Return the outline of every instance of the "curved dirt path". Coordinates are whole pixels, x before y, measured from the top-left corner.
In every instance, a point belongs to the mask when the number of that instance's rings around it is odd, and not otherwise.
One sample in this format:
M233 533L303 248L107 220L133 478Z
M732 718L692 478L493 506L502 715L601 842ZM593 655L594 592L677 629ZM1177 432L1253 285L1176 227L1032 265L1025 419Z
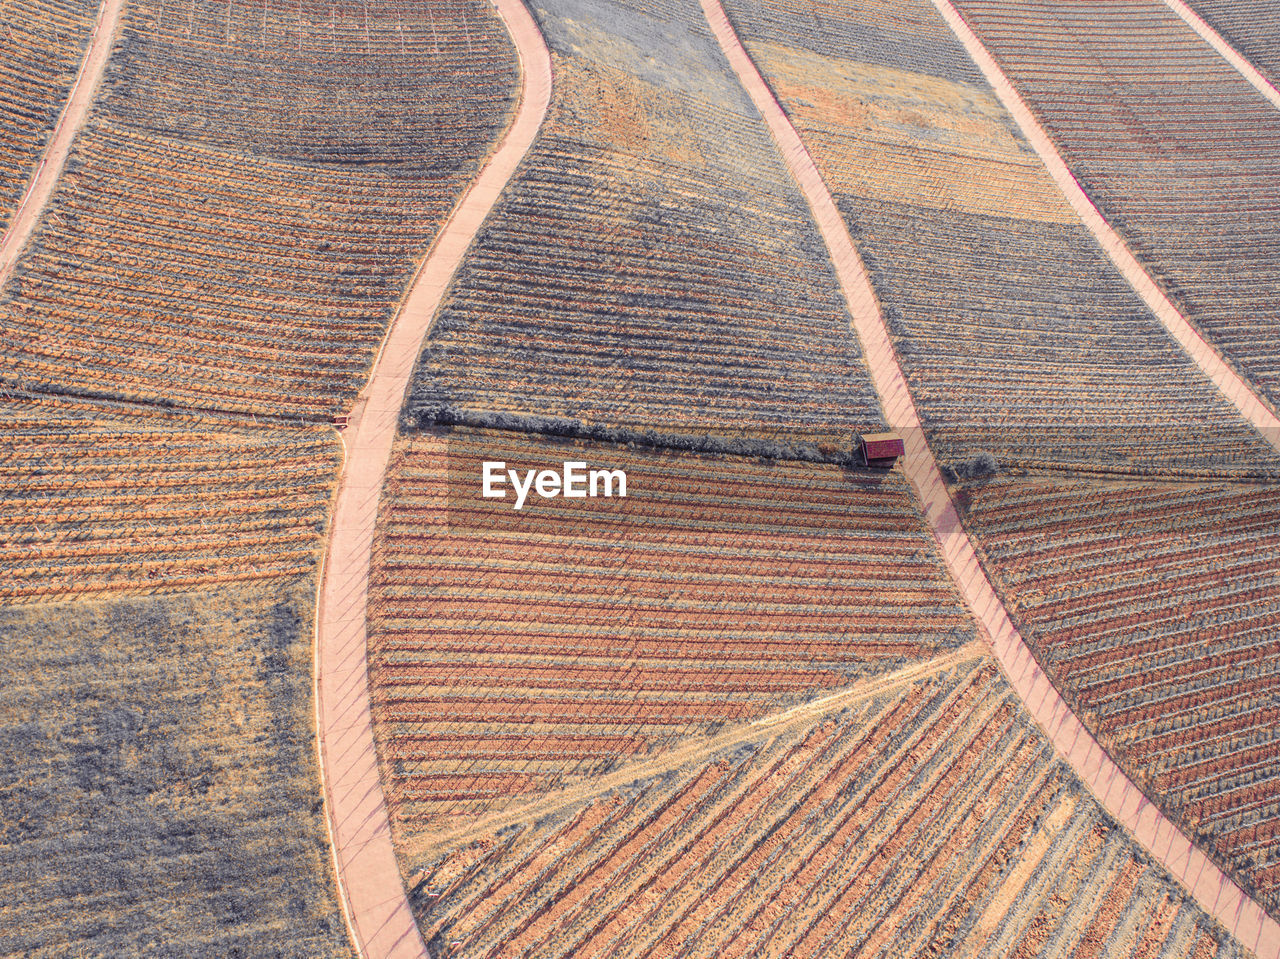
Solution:
M75 137L88 115L122 22L125 0L102 0L97 19L78 73L40 161L0 243L0 290L6 285L18 258L25 248L40 219L61 175Z
M1192 896L1234 936L1263 959L1280 958L1280 927L1176 828L1123 773L1066 705L1023 641L981 567L967 532L963 529L924 435L871 285L844 222L810 155L743 47L718 0L701 0L704 14L739 79L768 124L789 169L803 193L830 252L874 384L891 427L903 434L907 445L904 467L956 584L990 640L998 661L1033 718L1103 806L1191 892Z
M1276 108L1280 109L1280 92L1244 57L1237 52L1233 47L1182 0L1163 0L1164 3L1235 69Z
M426 950L409 905L393 847L372 732L366 660L366 606L369 568L379 499L401 408L419 352L441 301L469 245L537 135L549 105L551 85L550 55L540 32L521 0L493 0L515 43L521 65L523 88L518 111L502 142L453 211L412 284L403 307L395 317L345 433L345 464L338 488L317 619L316 652L316 694L319 744L328 822L342 904L352 937L362 957L426 957Z

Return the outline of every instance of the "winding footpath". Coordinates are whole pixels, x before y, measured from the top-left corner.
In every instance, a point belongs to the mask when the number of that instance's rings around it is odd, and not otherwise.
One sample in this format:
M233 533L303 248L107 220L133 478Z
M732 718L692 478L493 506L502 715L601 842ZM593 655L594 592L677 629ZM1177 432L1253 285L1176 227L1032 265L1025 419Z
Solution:
M1169 821L1125 775L1068 707L1030 652L991 585L962 526L925 437L871 285L846 226L811 156L741 43L718 0L701 0L703 11L726 57L769 127L791 173L803 193L831 255L864 357L890 427L903 434L906 444L904 467L959 591L988 636L999 663L1027 709L1063 757L1112 816L1189 890L1197 902L1260 959L1280 959L1280 926ZM1274 416L1179 315L1185 331L1178 339L1252 422L1274 423ZM1132 282L1143 278L1151 292L1139 291L1148 302L1162 297L1134 260L1124 275ZM989 67L997 69L970 33L965 45L994 83ZM945 0L932 0L956 30L958 16ZM1165 300L1161 308L1177 313ZM1198 341L1205 350L1192 349Z
M369 569L379 500L402 405L420 349L443 297L472 240L535 139L550 104L551 57L540 32L521 0L493 0L514 42L520 59L523 89L516 115L502 142L453 211L412 284L404 305L393 321L345 434L346 458L338 488L318 610L316 638L316 701L318 736L328 824L342 905L354 943L366 959L427 957L395 856L372 732L366 660L366 609Z
M6 285L19 258L41 218L63 171L76 135L86 120L119 32L126 0L102 0L97 19L77 75L41 159L0 243L0 290Z

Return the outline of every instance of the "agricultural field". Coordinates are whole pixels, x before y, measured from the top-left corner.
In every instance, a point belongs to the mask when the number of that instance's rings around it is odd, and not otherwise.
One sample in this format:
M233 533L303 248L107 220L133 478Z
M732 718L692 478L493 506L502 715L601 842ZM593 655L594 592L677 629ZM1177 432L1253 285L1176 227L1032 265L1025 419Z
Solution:
M0 728L6 760L0 768L0 889L0 955L56 959L72 955L204 957L350 956L346 932L336 898L324 833L315 758L310 671L313 576L163 595L0 607Z
M0 131L0 236L7 228L73 83L99 7L93 0L7 0L0 8Z
M674 453L631 451L533 437L458 430L407 434L398 442L384 496L371 574L369 621L372 704L391 813L405 849L435 831L603 774L623 764L969 642L975 635L900 474L847 473L836 467L805 463L736 461ZM508 503L478 497L481 463L497 457L533 466L580 456L626 470L632 493L614 501L538 500L517 513Z
M1280 10L1272 6L1248 3L1243 0L1192 0L1187 5L1238 52L1242 55L1274 85L1280 83Z
M0 457L0 729L5 737L0 882L7 896L0 920L0 955L350 956L325 836L316 762L311 672L315 581L340 452L331 428L260 426L201 415L31 395L0 403L0 426L6 438Z
M1280 199L1280 113L1163 3L1072 0L1001 2L957 0L957 7L1048 130L1080 184L1185 316L1276 404L1280 402L1280 223L1274 212ZM1258 35L1265 38L1269 23L1264 17Z
M728 0L727 9L749 50L807 145L835 198L871 275L920 416L941 461L959 463L982 451L1009 465L1098 465L1141 472L1169 467L1253 472L1275 469L1274 450L1249 428L1154 318L1085 231L1006 112L978 77L954 64L966 54L927 0L885 6L875 2L850 3L839 17L808 18L793 0ZM916 48L887 63L881 37L911 31ZM1206 438L1189 449L1184 424L1194 421Z
M247 422L233 424L204 416L116 407L39 396L0 402L0 427L6 439L0 454L0 487L4 492L0 529L0 604L63 596L199 588L308 574L315 570L322 549L328 503L341 456L333 430L318 426L254 427Z
M459 195L504 129L516 87L516 63L505 31L487 2L464 0L428 8L374 1L354 7L308 4L296 8L141 0L127 9L122 44L34 242L0 300L6 335L0 347L0 381L34 390L100 395L183 407L321 418L349 409L413 270Z
M1073 708L1125 768L1215 858L1225 863L1273 914L1280 912L1280 736L1277 732L1276 701L1280 691L1280 485L1234 483L1104 482L1061 475L996 478L965 489L966 523L976 533L1011 612L1027 627L1025 634Z
M439 315L414 380L411 412L447 404L463 408L577 416L592 421L692 431L747 423L789 428L875 426L881 419L824 248L764 126L724 60L695 3L644 4L611 0L555 0L533 10L551 50L554 79L551 108L536 144L476 240Z
M784 0L730 0L729 8L758 62L815 156L866 261L931 445L958 484L952 492L995 585L1041 664L1125 769L1189 835L1277 912L1280 901L1269 893L1280 841L1267 827L1269 783L1280 774L1276 749L1262 744L1256 709L1270 699L1239 695L1238 670L1276 653L1241 617L1268 623L1280 610L1272 579L1280 575L1280 557L1266 546L1278 476L1276 450L1242 420L1169 337L1071 215L1037 159L990 92L946 67L956 43L937 14L930 35L941 50L935 75L821 53L838 47L855 54L873 41L893 14L874 4L851 7L843 20L791 18ZM1138 745L1161 722L1181 731L1154 749ZM931 4L897 4L902 17L928 19ZM1180 712L1175 703L1194 686L1196 710ZM1089 669L1077 669L1067 659L1085 650ZM1135 653L1135 634L1150 646L1150 656ZM1199 505L1204 489L1224 510ZM1128 710L1148 724L1129 730Z
M854 439L886 423L829 252L771 134L693 0L227 2L129 0L96 99L30 242L0 294L0 956L344 957L380 954L379 935L412 952L415 922L431 958L858 956L1245 958L1262 934L1170 876L1155 842L1142 847L1054 750L1001 669L942 559L953 516L931 531L905 471L852 465ZM731 21L815 159L864 261L926 433L984 570L1051 681L1124 772L1275 919L1280 911L1280 453L1238 415L1109 263L929 0L725 0ZM1189 317L1261 391L1280 398L1278 115L1158 0L955 0L1048 126L1086 188ZM74 0L0 0L0 228L40 158L98 10ZM628 495L521 501L479 495L487 462L528 470L582 461L627 475ZM1194 0L1247 53L1277 32L1234 0ZM508 132L536 129L536 141L511 136L478 198L515 170L487 213L457 204ZM538 31L551 52L551 107L539 126L538 67ZM409 300L408 319L368 389L386 330ZM416 360L403 410L391 388Z
M123 31L94 106L37 232L0 297L0 667L0 726L4 731L1 955L321 957L352 955L324 823L312 681L316 580L343 451L327 416L348 410L409 279L448 212L507 125L518 71L507 36L488 3L280 7L139 1L126 7ZM82 42L71 15L10 6L0 30L0 52L32 41L43 60L0 59L0 107L30 120L32 134L0 112L6 151L25 184ZM31 88L2 82L21 69ZM51 39L33 41L22 32L39 28Z
M764 727L699 742L700 758L667 768L640 762L631 781L566 792L556 804L533 805L456 848L429 848L411 860L420 922L436 951L479 957L929 955L1042 956L1235 956L1244 954L1142 854L1061 767L989 658L973 652L940 658L923 676L851 687L835 704Z

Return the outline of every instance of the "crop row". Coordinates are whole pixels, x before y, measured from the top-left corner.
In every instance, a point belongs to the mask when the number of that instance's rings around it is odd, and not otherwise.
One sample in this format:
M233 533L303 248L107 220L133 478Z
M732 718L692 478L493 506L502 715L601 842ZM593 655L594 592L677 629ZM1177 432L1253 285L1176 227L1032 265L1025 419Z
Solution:
M230 4L208 0L146 0L132 18L123 38L129 55L114 61L105 91L105 112L119 122L147 132L243 154L325 165L401 168L440 179L467 172L493 141L517 87L511 43L490 4L456 0L419 5L397 0L328 3L267 0Z
M370 637L373 707L395 815L410 830L434 828L443 819L476 814L500 798L486 792L499 777L516 792L537 792L610 768L621 757L652 752L691 734L750 719L804 697L970 640L973 633L900 475L854 474L830 466L717 459L557 443L523 435L460 430L446 436L412 434L397 446L384 498L371 574ZM626 500L541 500L515 513L508 500L485 512L476 502L482 461L501 459L524 470L575 456L627 471ZM475 781L475 794L462 797L465 781Z
M1015 3L961 0L956 4L1031 107L1041 117L1083 188L1194 323L1274 400L1280 400L1280 224L1274 213L1280 198L1280 113L1162 3L1145 0L1021 0Z
M1280 8L1249 3L1244 0L1192 0L1188 5L1237 51L1244 56L1275 85L1280 82Z
M536 15L553 51L556 80L551 108L541 136L465 260L419 366L410 404L419 408L451 403L465 408L576 415L594 421L679 429L700 423L733 423L873 425L879 418L876 402L820 239L760 117L751 108L694 5L600 4L598 12L577 3L540 3Z
M1135 485L1112 491L1091 482L1026 479L991 482L971 491L968 526L976 532L1013 611L1028 628L1023 631L1058 686L1132 775L1219 860L1231 865L1270 911L1280 909L1280 774L1275 757L1279 743L1272 706L1280 688L1280 499L1273 485Z
M674 775L638 781L622 791L546 821L525 824L418 865L417 909L426 933L455 954L489 958L538 956L741 956L985 954L1192 956L1238 954L1201 912L1122 835L1060 765L990 661L978 658L866 703L832 719L687 765Z
M282 430L246 427L160 413L111 412L69 401L10 400L0 407L6 442L0 457L0 487L6 490L0 544L0 598L8 600L137 589L168 590L302 574L315 568L338 452L330 431L317 426Z
M63 106L77 72L82 53L91 33L98 6L93 0L20 0L6 5L3 23L0 27L0 129L5 130L0 142L0 232L2 236L39 159L39 153Z
M939 454L947 459L984 449L1004 464L1108 464L1140 471L1166 467L1239 468L1273 461L1272 451L1244 423L1151 314L1067 208L1052 181L989 91L924 73L903 74L815 52L844 45L855 51L873 13L858 11L822 22L820 44L810 28L789 31L782 0L731 0L730 6L762 68L815 156L866 261L917 405ZM927 3L901 4L902 19L931 19L944 32L946 26ZM949 33L933 41L941 54L959 47ZM957 176L934 176L941 163L967 171ZM1202 435L1190 443L1185 424L1193 420Z
M205 45L183 38L153 2L131 10L122 53L75 151L32 251L22 260L4 310L7 335L0 356L6 379L49 390L91 391L125 398L205 408L320 416L348 409L415 265L505 121L515 69L500 25L478 0L469 0L433 14L478 30L487 23L486 58L471 60L461 30L451 29L437 59L416 69L413 89L380 85L328 63L326 91L288 83L288 73L253 90L290 115L307 116L311 129L252 106L240 117L247 80L236 71L236 63L271 61L283 39L267 50L228 48L215 58ZM183 108L159 95L163 89L201 98ZM447 113L449 137L424 134ZM358 113L363 134L334 110ZM405 120L367 124L380 111ZM253 120L259 138L252 142L242 127ZM186 42L188 56L170 55Z

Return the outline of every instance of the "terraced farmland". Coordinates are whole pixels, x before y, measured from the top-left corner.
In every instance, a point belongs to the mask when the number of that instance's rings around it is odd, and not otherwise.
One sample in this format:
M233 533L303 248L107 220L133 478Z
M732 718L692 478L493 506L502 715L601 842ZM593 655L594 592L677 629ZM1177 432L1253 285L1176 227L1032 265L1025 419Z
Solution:
M900 475L848 474L834 467L635 452L461 430L447 435L411 434L399 441L385 494L371 578L369 610L371 679L375 725L394 822L407 849L427 835L511 803L605 773L629 758L651 755L691 736L702 735L969 641L974 635ZM630 488L626 500L539 500L517 513L509 501L481 500L479 476L485 458L538 466L580 456L626 469Z
M1014 3L961 0L955 4L1050 132L1080 184L1186 316L1276 403L1280 394L1280 222L1274 213L1280 200L1280 113L1163 3L1020 0Z
M0 954L55 959L72 955L220 957L351 956L325 847L310 698L310 628L314 583L308 576L258 586L220 587L166 597L134 597L0 608L0 724L5 759L0 774L3 813L0 817Z
M675 428L748 422L793 426L873 426L880 418L823 248L766 130L726 65L695 4L557 0L534 10L552 50L555 80L551 110L538 141L469 253L434 329L415 380L411 409L427 409L446 403L468 408L577 415L595 421Z
M1233 956L1243 954L1144 857L1060 766L989 659L974 656L914 681L846 700L842 709L757 733L735 744L707 743L701 760L606 791L590 792L535 821L527 817L457 850L424 855L413 862L420 919L433 943L476 957L895 955L1088 956Z
M61 399L37 398L0 403L0 427L6 438L0 457L0 487L6 491L0 526L0 601L23 601L58 595L201 588L311 573L319 560L330 492L341 457L333 431L323 427L257 428L191 416L95 406Z
M8 0L0 8L0 21L5 27L0 33L0 129L5 130L0 142L0 236L4 232L39 159L41 151L75 79L81 55L91 33L98 6L93 0Z
M424 8L376 1L341 10L328 4L293 8L145 0L129 8L122 45L31 250L0 303L6 329L0 360L4 381L47 391L98 394L180 406L318 417L349 408L418 258L506 123L515 86L515 65L505 32L487 3L467 0Z
M1125 483L1105 484L1058 476L992 480L966 490L967 526L976 531L1008 603L1055 682L1108 749L1161 805L1219 861L1227 863L1272 914L1280 912L1280 776L1275 702L1280 683L1280 600L1280 488L1274 485Z
M1270 6L1248 3L1241 0L1191 0L1188 6L1275 85L1280 82L1280 10Z

